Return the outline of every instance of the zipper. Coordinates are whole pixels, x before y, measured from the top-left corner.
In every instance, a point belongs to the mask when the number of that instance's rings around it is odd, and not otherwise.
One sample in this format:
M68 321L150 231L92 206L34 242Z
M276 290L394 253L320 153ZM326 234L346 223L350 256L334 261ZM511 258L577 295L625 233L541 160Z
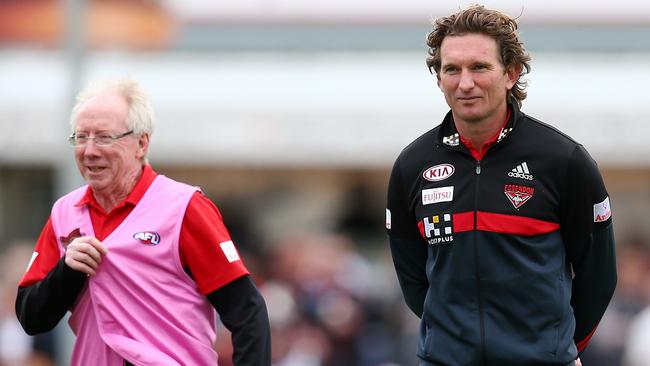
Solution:
M475 272L478 303L479 311L480 333L480 342L481 364L485 365L486 356L485 337L484 317L483 310L483 301L480 283L479 268L479 245L477 237L478 234L477 229L477 223L479 188L481 169L481 161L476 159L476 169L475 167L476 176L474 208L473 222L474 238Z

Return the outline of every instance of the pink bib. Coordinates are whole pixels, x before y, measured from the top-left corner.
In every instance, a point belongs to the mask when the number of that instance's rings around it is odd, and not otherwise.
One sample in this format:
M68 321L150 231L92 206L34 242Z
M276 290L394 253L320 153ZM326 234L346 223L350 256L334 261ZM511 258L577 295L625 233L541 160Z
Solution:
M182 268L179 251L179 235L186 208L192 196L198 189L158 175L141 200L129 215L102 243L109 249L96 275L90 278L72 310L69 324L77 336L71 365L122 365L124 358L135 365L217 365L217 354L213 347L216 340L215 324L216 314L212 306L199 291L195 283ZM85 186L63 197L55 203L52 212L52 223L57 236L65 236L78 227L84 235L94 236L87 206L75 207L86 191ZM60 247L63 256L66 249Z

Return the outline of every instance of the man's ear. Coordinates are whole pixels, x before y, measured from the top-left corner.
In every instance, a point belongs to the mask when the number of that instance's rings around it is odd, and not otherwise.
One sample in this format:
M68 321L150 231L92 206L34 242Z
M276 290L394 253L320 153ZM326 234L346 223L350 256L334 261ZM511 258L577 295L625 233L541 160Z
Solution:
M149 145L149 135L147 134L141 134L138 139L138 149L136 153L136 158L140 159L144 158L147 154Z
M512 88L520 78L522 70L522 66L520 65L514 65L507 68L506 72L508 79L507 89L511 91Z

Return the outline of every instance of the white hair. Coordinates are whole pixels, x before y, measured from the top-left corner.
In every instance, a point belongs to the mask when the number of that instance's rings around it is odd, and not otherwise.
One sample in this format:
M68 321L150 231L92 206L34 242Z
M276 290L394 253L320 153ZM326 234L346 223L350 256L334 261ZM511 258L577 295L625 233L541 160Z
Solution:
M72 110L70 120L71 127L73 133L75 128L79 112L85 102L94 97L104 94L114 93L124 98L128 106L128 113L126 123L128 129L133 131L136 136L145 134L152 135L154 127L154 115L153 110L146 95L138 82L131 78L125 78L120 80L110 81L99 81L90 83L76 96L76 103Z
M126 102L128 106L128 114L125 122L128 129L133 131L135 136L147 135L151 137L154 127L154 112L144 91L136 80L128 77L123 79L108 81L97 81L89 83L77 96L75 105L72 110L70 119L71 131L74 134L79 113L84 103L94 97L105 94L115 94L121 96ZM142 158L144 163L148 163L148 159L146 155Z

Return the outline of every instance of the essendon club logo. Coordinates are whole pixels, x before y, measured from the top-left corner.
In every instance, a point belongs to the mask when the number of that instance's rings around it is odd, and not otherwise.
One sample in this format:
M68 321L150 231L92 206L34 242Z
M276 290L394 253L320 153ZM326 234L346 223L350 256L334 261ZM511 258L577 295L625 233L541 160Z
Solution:
M133 235L133 238L137 240L141 243L147 245L156 245L160 243L160 236L158 233L149 231L144 231L146 232L139 232Z
M434 182L437 181L441 181L451 176L455 171L454 165L449 164L438 164L440 165L433 166L424 171L422 175L424 179Z
M534 195L534 188L526 186L510 184L506 184L504 187L504 193L507 197L513 206L517 209L521 207L525 203Z

